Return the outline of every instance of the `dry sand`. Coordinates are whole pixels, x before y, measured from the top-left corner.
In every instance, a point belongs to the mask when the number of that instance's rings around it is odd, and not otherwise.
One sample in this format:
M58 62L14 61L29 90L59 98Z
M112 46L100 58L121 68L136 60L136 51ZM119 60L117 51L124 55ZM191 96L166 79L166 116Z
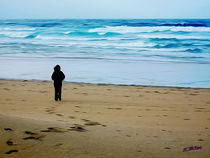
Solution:
M0 80L0 157L37 158L210 158L210 89L198 89L182 88L160 87L130 86L100 85L76 83L63 83L63 98L62 102L55 102L53 99L54 91L52 82L32 81L18 81ZM202 149L183 152L183 148L202 145Z

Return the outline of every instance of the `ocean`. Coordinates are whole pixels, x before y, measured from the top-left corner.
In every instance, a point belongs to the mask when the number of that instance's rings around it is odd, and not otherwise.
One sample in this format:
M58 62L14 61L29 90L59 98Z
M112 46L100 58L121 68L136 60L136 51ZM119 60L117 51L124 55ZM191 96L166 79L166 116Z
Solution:
M59 64L66 76L65 81L90 83L134 85L168 86L181 87L210 88L210 20L206 19L173 19L79 19L26 19L22 20L0 20L0 78L7 79L42 80L51 80L51 75L55 65Z

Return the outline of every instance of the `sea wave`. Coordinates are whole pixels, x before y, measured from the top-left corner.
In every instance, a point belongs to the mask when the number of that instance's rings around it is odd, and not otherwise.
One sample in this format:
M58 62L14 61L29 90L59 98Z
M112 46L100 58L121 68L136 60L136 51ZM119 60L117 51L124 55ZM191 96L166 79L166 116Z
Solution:
M12 31L1 31L0 33L0 37L2 34L4 36L14 38L12 37L20 38L24 38L28 36L34 32L31 32L27 31L29 32L21 31L14 31L16 32Z
M36 28L28 27L18 27L14 26L12 27L0 27L0 30L3 31L32 31L36 30Z
M138 27L120 26L114 26L116 27L110 26L105 26L107 27L95 28L88 30L88 32L93 32L104 33L104 34L108 32L114 32L122 34L131 33L147 33L162 32L169 31L173 33L174 32L181 32L179 31L186 32L210 32L210 27L170 27L166 26L150 27Z
M186 35L182 35L166 34L156 34L158 35L152 34L138 34L140 35L136 35L140 38L155 39L167 39L165 40L170 39L176 39L174 40L179 39L184 39L182 40L187 39L193 40L194 39L200 40L201 39L208 40L210 39L210 35L209 37L202 36Z
M68 48L74 48L75 50L83 48L87 51L99 50L108 51L112 50L117 51L128 51L132 50L133 52L137 51L141 52L145 51L150 52L170 52L203 53L209 53L210 31L210 20L200 20L202 21L194 20L12 20L14 21L7 20L6 22L0 20L0 38L3 44L1 45L11 45L12 51L21 52L23 47L20 43L24 42L30 44L24 48L24 51L31 50L34 46L30 43L43 44L46 46L38 46L42 49L47 52L52 48L56 47L56 49L63 49L60 51L69 51ZM16 48L13 48L15 42ZM19 42L20 47L17 46Z

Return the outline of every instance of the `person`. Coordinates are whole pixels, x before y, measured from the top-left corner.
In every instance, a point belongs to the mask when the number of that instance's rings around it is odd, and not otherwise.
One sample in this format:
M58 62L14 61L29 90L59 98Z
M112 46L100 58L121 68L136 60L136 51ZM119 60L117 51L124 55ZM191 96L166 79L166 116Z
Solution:
M62 82L65 78L65 76L63 72L61 71L61 67L58 65L57 64L54 68L54 71L51 77L54 82L55 94L55 101L58 101L58 98L61 102L61 96L62 86Z

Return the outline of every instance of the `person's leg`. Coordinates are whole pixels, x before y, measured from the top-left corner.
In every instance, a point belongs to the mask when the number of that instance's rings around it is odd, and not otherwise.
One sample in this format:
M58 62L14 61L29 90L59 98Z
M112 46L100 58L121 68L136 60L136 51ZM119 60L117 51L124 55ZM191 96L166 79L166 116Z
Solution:
M55 84L54 83L55 93L55 98L54 98L56 102L58 99L58 94L59 90L57 85Z
M62 83L59 87L58 94L58 99L61 101L62 88Z
M55 89L55 101L59 100L58 99L58 93L56 87Z

